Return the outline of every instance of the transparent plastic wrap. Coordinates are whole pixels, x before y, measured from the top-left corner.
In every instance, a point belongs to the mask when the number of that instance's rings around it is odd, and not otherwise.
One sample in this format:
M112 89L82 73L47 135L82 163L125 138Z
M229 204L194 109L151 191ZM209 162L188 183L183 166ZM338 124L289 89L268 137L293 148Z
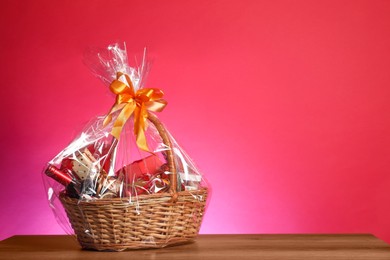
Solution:
M116 96L115 102L108 114L94 119L89 123L78 137L48 163L43 172L45 186L47 190L50 204L59 222L68 234L75 234L81 246L86 249L120 251L128 249L156 248L193 241L198 234L206 206L209 190L207 182L189 157L177 143L154 113L161 112L167 103L163 98L163 92L158 89L143 88L147 72L149 67L144 55L140 65L136 67L130 67L125 47L115 43L106 49L88 53L86 63L92 70L110 89Z

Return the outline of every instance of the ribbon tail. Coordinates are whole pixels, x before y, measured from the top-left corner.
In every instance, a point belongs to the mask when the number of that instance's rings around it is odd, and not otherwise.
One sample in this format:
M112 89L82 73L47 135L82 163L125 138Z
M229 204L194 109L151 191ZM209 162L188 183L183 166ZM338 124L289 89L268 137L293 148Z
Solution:
M112 121L112 117L111 113L107 115L104 119L103 123L103 127L105 127Z
M138 147L143 150L147 152L151 152L147 144L145 133L145 130L147 126L147 122L146 120L148 115L146 114L148 113L144 105L142 104L140 108L137 108L134 112L135 121L134 124L134 133L136 137L136 142Z
M136 137L136 142L138 147L143 150L147 152L150 152L150 150L147 144L144 129L140 129L137 136Z
M104 119L103 123L103 127L106 127L112 120L112 114L121 109L124 107L124 104L117 104L113 105L110 111Z
M123 127L127 121L134 111L136 107L136 106L135 102L131 102L124 106L122 110L116 119L113 127L111 133L115 138L119 140Z

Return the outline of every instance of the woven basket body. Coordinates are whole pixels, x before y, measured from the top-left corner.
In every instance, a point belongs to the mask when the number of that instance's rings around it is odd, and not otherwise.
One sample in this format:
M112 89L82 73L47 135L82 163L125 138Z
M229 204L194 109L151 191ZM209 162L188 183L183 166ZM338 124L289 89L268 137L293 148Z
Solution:
M197 236L205 210L208 193L208 188L190 191L176 191L178 178L171 140L165 128L153 114L148 114L148 120L154 124L165 145L171 149L165 151L170 173L170 187L169 192L144 195L128 198L95 199L90 201L85 201L67 197L64 192L60 194L60 200L63 205L80 244L83 248L87 249L121 251L126 249L159 248L191 241Z
M197 236L202 220L206 204L207 195L208 195L207 189L200 189L202 190L187 192L178 192L178 198L176 202L171 202L172 195L167 193L138 196L132 204L125 198L106 199L84 202L77 199L70 198L61 193L60 199L63 205L80 244L84 249L104 250L121 251L127 249L158 248L192 241Z

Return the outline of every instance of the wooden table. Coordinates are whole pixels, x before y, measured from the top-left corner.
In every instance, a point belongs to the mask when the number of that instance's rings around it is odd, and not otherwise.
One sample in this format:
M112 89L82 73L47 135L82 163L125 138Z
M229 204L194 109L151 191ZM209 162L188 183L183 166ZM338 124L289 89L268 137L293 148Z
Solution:
M0 259L33 259L37 260L52 259L91 259L95 260L104 259L133 259L138 260L147 259L168 260L181 259L187 260L198 259L236 259L240 260L249 259L275 260L292 259L328 259L337 260L341 259L366 260L382 259L390 260L390 246L379 239L369 234L325 235L300 235L296 234L278 235L262 234L264 235L200 235L195 243L160 249L141 250L120 252L98 252L81 250L74 237L68 236L14 236L0 242Z

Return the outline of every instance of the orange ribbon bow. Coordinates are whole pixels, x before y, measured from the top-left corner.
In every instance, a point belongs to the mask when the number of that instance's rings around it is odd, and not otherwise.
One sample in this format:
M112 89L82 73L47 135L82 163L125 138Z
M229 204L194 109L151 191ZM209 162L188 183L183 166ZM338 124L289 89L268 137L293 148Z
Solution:
M116 101L108 114L105 118L103 124L104 127L108 125L112 120L112 115L119 110L121 110L114 123L111 133L115 138L119 140L123 127L132 114L134 117L134 133L136 137L136 142L139 148L145 151L149 151L146 140L145 133L147 123L148 111L157 112L161 112L168 103L163 99L163 92L158 89L150 88L140 89L136 92L134 92L134 88L130 77L126 74L119 72L117 74L117 79L112 82L109 89L116 95ZM127 84L119 80L123 75L127 82Z

